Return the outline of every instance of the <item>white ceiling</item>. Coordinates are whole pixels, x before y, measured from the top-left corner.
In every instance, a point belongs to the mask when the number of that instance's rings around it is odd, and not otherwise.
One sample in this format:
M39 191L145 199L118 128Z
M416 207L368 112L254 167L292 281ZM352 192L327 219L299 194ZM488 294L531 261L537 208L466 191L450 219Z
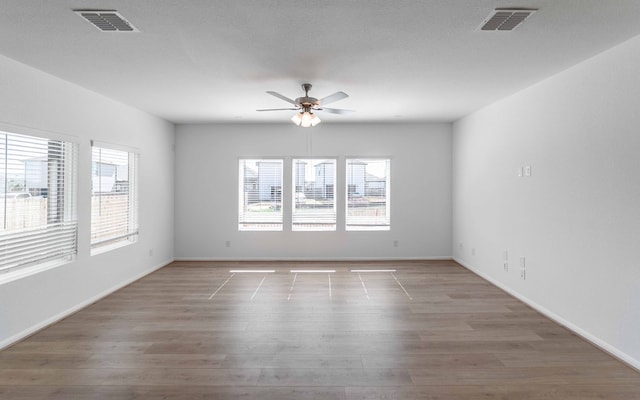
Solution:
M324 121L358 122L371 121L451 121L546 78L640 33L640 0L298 0L294 1L274 0L0 0L0 54L176 123L201 122L248 122L285 121L292 115L291 111L260 113L255 109L288 107L286 103L265 93L269 89L293 98L303 95L300 83L313 83L312 96L320 98L342 89L352 97L335 103L330 107L356 109L354 115L321 115ZM142 32L136 33L102 33L71 11L78 8L115 9ZM495 7L530 7L540 9L513 32L481 32L477 28Z

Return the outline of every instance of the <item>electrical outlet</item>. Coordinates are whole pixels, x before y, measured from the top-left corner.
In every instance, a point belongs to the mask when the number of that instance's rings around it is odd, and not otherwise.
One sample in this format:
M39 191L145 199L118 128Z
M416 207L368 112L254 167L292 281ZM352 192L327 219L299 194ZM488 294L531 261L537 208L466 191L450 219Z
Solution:
M227 240L226 242L225 240L225 247L231 247L231 241Z
M397 247L399 246L399 242L398 240L394 240L393 243L393 247Z
M503 266L504 272L508 272L508 251L504 251L503 254Z
M474 257L476 253L476 252L475 248L472 248L471 253Z
M526 280L526 260L524 256L523 256L521 257L520 258L520 276L522 280Z
M149 249L149 253L148 251L149 256L153 256L153 249Z

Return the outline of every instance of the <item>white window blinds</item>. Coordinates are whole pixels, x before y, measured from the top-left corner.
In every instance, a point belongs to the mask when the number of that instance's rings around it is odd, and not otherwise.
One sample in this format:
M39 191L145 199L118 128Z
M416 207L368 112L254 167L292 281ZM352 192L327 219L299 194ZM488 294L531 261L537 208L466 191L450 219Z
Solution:
M0 132L0 202L0 273L6 273L52 261L63 262L71 260L77 252L76 181L77 145L69 142L6 132Z
M324 231L336 229L336 208L335 199L336 165L336 159L292 159L293 170L292 174L293 178L292 221L292 231Z
M347 159L347 184L346 191L347 195L346 230L390 230L390 159Z
M104 251L114 245L120 245L137 241L138 225L137 213L138 209L136 172L138 155L133 152L112 149L93 145L92 150L92 195L91 218L91 244L92 254Z
M283 159L239 159L239 231L281 231L283 224L282 200L283 164Z

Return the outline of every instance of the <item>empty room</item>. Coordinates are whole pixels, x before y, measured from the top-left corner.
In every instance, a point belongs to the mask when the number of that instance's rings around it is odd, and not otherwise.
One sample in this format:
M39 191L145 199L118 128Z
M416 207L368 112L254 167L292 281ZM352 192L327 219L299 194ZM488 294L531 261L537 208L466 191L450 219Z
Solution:
M0 13L0 399L271 399L284 400L461 399L640 399L640 152L640 2L636 0L457 0L343 1L1 0Z

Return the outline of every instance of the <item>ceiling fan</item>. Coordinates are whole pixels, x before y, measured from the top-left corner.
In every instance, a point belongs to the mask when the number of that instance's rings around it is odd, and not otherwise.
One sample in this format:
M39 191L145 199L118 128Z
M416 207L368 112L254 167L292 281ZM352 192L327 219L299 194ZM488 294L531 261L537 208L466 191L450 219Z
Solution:
M320 99L310 97L308 93L313 85L305 83L301 86L305 92L304 97L299 97L294 100L274 91L265 92L287 102L294 106L289 108L265 109L261 109L256 111L281 111L288 110L299 111L290 119L297 125L303 127L311 127L316 125L321 122L320 118L312 112L316 111L337 114L347 114L353 112L352 110L329 108L323 106L343 99L349 97L346 93L340 91Z

